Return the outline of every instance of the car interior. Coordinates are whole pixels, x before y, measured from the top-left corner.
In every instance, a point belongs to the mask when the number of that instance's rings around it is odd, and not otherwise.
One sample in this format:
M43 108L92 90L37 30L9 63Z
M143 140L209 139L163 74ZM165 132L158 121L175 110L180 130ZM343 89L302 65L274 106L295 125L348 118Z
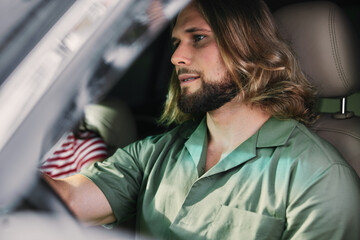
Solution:
M330 2L304 2L283 7L275 12L275 16L278 21L283 34L290 43L300 60L301 66L306 75L316 87L320 98L339 98L339 109L335 112L320 112L320 117L312 127L315 132L335 146L341 153L348 162L357 172L360 177L360 137L360 118L347 109L347 98L360 90L360 63L358 41L358 36L355 29L341 8Z
M0 3L0 23L0 50L0 113L3 119L0 128L0 159L2 166L0 174L0 239L20 239L25 234L33 234L36 239L45 239L52 235L60 224L64 230L61 237L78 235L76 239L96 239L100 236L108 236L108 231L96 228L84 233L82 225L78 223L57 195L39 176L37 169L39 162L58 141L65 132L75 127L84 116L91 122L93 128L103 132L112 148L121 147L137 139L167 131L170 127L161 126L157 121L161 113L168 89L168 84L172 71L170 59L172 52L170 40L171 22L179 11L189 1L164 0L142 1L100 0L64 1L46 0L8 0ZM273 14L281 34L293 49L305 74L318 90L317 110L320 116L311 129L336 147L360 177L360 5L359 1L329 0L324 1L296 0L265 0ZM102 113L117 111L112 120L102 119ZM119 127L114 132L108 122L119 121ZM45 223L53 222L48 231L39 231ZM125 230L133 227L131 221ZM123 232L125 240L130 236Z

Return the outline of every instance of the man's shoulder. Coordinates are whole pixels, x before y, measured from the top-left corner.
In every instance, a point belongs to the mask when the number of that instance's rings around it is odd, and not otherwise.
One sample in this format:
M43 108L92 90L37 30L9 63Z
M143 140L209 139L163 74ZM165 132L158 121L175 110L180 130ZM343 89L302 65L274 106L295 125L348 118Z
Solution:
M307 163L306 164L312 165L312 168L322 168L326 169L334 165L342 165L345 167L349 167L348 163L344 159L337 149L332 145L324 139L318 135L309 128L298 122L291 135L288 140L286 147L294 159L302 164Z
M336 156L336 158L338 157L339 153L337 149L327 141L318 135L309 128L300 123L296 126L295 130L295 134L298 130L299 134L299 138L304 142L304 144L309 150L317 152L331 158L331 156Z
M281 162L289 168L289 176L292 183L293 193L292 197L296 197L299 192L304 192L316 185L326 188L327 186L339 184L349 187L354 187L354 190L359 187L359 179L352 167L348 164L336 148L307 127L300 123L294 128L294 129L286 145L283 146L283 153Z

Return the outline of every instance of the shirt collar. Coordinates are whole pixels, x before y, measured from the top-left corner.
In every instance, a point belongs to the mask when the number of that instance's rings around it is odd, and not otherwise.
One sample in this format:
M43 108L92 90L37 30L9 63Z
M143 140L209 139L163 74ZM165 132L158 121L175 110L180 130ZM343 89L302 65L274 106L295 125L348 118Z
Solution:
M185 139L189 139L193 133L194 134L197 130L201 131L205 131L207 130L206 121L204 121L205 117L200 121L197 121L189 120L183 123L183 124L179 126L179 130L178 131L179 135ZM204 126L204 128L200 127L203 126Z
M265 122L263 126L259 129L258 133L258 137L256 145L258 148L265 147L272 147L284 145L286 143L294 129L297 125L298 123L297 121L292 119L288 120L281 120L274 117L272 117L266 122Z
M203 118L203 119L197 127L189 137L188 135L188 139L185 143L185 146L188 150L192 157L196 165L198 164L200 159L201 155L205 142L204 142L207 137L207 131L206 118ZM185 132L180 133L185 135Z
M244 163L257 156L257 149L262 148L272 147L276 147L284 145L287 141L292 133L298 122L294 120L280 120L272 117L267 121L266 121L260 129L253 135L241 144L228 155L223 159L220 160L215 167L211 169L205 174L209 175L228 170L239 165Z
M267 121L266 121L260 129L253 135L240 145L231 153L226 158L225 156L226 161L220 160L218 164L204 175L208 175L227 170L233 167L243 163L251 159L256 156L256 148L261 148L281 146L285 144L298 123L296 120L280 120L272 117ZM185 128L184 131L180 131L181 135L189 139L185 142L185 146L190 154L196 166L199 162L204 145L204 141L207 135L207 131L206 118L204 118L197 127L193 127Z
M284 145L286 143L292 132L298 123L296 120L281 120L274 117L270 117L264 124L255 135L257 135L256 147L271 147ZM180 135L186 139L201 137L201 144L203 140L207 131L206 121L206 117L204 117L199 124L192 121L186 122L180 132ZM196 139L191 141L197 141Z

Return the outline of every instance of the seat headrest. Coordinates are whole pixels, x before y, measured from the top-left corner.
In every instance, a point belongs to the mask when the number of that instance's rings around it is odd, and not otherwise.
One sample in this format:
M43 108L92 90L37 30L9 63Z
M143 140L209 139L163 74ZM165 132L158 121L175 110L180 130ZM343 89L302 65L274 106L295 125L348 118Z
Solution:
M350 21L338 6L333 3L324 1L317 2L306 2L286 6L276 11L274 14L275 19L278 23L280 32L285 39L294 50L298 58L303 71L319 91L319 97L338 98L348 96L360 90L360 52L358 36Z

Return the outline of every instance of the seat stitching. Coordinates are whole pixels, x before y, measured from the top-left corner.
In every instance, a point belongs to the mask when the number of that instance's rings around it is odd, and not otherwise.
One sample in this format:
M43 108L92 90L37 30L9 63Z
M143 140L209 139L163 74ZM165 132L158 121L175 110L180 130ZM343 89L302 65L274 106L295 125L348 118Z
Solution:
M350 136L351 136L360 140L360 135L357 135L352 132L344 130L339 129L327 128L315 128L313 129L317 132L322 131L335 132L349 135Z
M342 64L341 60L337 43L337 37L335 27L335 15L336 17L335 11L335 7L331 7L329 11L329 30L331 42L331 45L333 57L335 61L335 65L340 78L341 79L343 84L346 89L349 89L349 85Z

